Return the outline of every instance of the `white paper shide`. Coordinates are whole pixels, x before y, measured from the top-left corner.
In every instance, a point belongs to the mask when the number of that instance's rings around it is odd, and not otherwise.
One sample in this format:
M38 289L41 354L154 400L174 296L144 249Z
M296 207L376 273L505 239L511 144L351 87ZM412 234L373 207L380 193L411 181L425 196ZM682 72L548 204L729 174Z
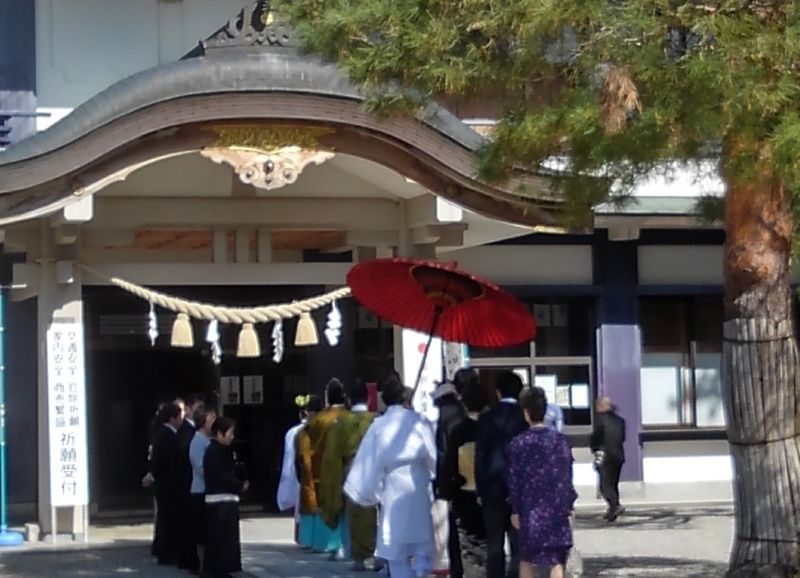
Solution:
M88 505L88 477L86 431L85 366L83 328L81 323L56 323L51 326L47 333L48 408L50 463L50 494L52 507Z

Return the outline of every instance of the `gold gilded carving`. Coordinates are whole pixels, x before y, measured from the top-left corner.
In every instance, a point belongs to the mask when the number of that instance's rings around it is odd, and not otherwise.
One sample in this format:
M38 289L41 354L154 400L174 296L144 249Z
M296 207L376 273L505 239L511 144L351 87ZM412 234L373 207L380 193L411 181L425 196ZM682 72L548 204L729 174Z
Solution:
M231 147L254 149L268 152L287 147L298 147L304 149L320 149L320 139L335 132L334 129L322 127L304 127L284 125L232 125L215 127L214 131L217 136L213 146L218 148Z
M241 182L262 189L270 190L279 188L296 182L301 172L310 164L320 164L334 157L334 152L304 149L298 146L289 146L267 151L250 148L234 147L207 147L201 150L201 155L219 164L224 163L233 167Z

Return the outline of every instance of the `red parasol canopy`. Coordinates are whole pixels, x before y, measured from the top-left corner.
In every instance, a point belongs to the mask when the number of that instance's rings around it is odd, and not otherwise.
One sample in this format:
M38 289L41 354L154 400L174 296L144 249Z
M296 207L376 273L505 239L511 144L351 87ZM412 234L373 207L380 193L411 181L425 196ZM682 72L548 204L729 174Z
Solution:
M507 347L530 341L535 335L535 322L529 310L510 294L489 282L456 269L456 263L446 263L399 258L373 260L355 265L347 275L347 283L358 302L380 317L397 325L435 335L447 341L489 348Z

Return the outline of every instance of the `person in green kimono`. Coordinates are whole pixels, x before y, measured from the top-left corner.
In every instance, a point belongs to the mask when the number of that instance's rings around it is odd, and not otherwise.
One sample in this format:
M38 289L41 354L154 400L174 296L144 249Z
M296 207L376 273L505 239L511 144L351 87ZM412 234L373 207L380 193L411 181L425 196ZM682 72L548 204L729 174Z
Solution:
M377 529L377 517L376 508L359 506L346 499L343 492L343 486L353 459L363 437L376 415L367 409L368 389L364 382L358 380L349 387L348 396L352 404L351 411L340 415L329 433L322 463L322 478L320 486L319 507L322 519L331 528L338 527L344 517L350 542L349 549L353 563L353 570L360 571L366 569L365 561L374 555ZM376 562L376 570L381 565Z

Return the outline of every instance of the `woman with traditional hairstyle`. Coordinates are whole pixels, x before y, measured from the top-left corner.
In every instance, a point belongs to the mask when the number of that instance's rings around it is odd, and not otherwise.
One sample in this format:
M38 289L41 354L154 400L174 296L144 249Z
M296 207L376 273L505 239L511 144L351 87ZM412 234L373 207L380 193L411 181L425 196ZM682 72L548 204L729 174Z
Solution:
M296 472L300 485L299 502L298 506L299 514L298 542L300 546L313 549L315 541L317 526L322 523L318 516L317 486L314 481L312 462L312 443L306 424L298 430L295 441L295 456ZM311 394L305 406L306 420L308 422L323 409L323 403L320 397Z
M295 523L295 540L299 545L299 526L300 514L299 510L300 492L300 487L298 473L296 465L296 455L295 451L297 435L304 427L307 421L306 407L312 396L300 395L295 398L294 403L298 407L300 422L292 427L286 432L284 440L284 451L280 479L277 491L276 500L279 510L283 512L293 510Z
M343 544L344 520L340 519L335 521L334 527L330 527L319 513L319 498L323 488L337 482L329 476L323 476L322 463L329 434L333 426L340 417L348 412L346 405L346 397L344 387L340 380L332 378L328 383L325 389L325 395L327 407L309 419L304 431L308 434L309 445L303 448L303 459L307 461L310 451L311 475L317 502L317 508L315 515L313 542L312 546L315 551L328 553L332 559L339 559L344 558ZM337 484L342 484L340 479Z
M214 421L211 431L212 438L204 456L204 470L206 490L205 500L206 524L206 546L203 566L205 573L215 578L224 577L241 570L241 553L239 519L239 504L240 496L248 487L248 482L237 478L235 459L231 445L234 439L235 421L223 415Z

